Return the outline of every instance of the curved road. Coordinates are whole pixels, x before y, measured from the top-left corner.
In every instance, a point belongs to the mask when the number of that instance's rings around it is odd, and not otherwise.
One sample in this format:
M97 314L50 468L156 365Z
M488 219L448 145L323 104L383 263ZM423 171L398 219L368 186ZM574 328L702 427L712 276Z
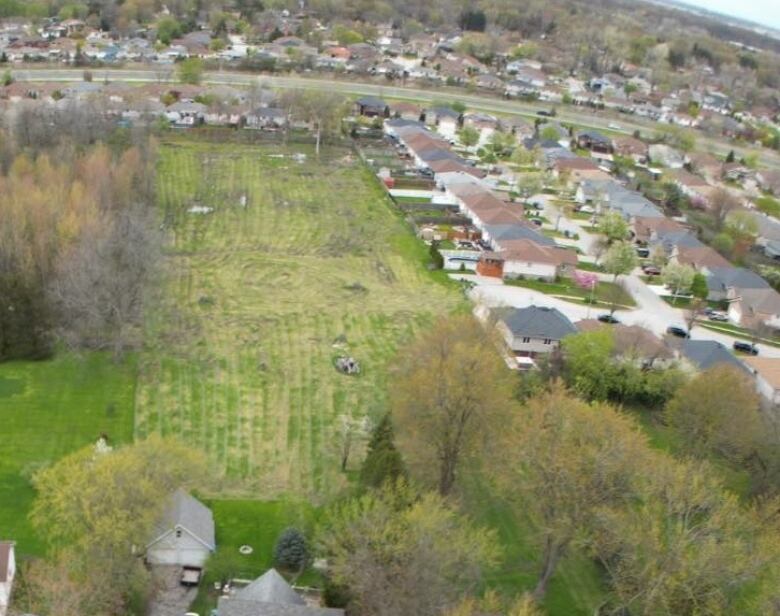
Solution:
M541 102L533 103L472 94L453 88L424 89L393 84L365 83L324 78L317 76L308 77L296 76L261 75L244 72L213 71L204 73L203 83L214 85L247 86L260 82L268 83L273 88L313 89L337 91L347 95L367 95L412 101L427 104L444 99L461 101L473 110L494 113L512 114L535 118L537 110L549 108L550 104ZM651 121L621 114L612 114L558 105L558 120L587 128L631 134L635 131L660 130L666 126ZM172 67L155 68L105 69L91 69L95 78L113 81L143 83L168 82L173 73ZM725 156L733 149L740 157L752 153L758 153L764 166L780 169L780 157L777 153L765 150L760 151L738 146L697 133L697 149ZM20 81L75 82L83 80L83 69L45 67L16 69L12 71L14 79ZM610 124L618 124L621 128L619 132L609 128Z

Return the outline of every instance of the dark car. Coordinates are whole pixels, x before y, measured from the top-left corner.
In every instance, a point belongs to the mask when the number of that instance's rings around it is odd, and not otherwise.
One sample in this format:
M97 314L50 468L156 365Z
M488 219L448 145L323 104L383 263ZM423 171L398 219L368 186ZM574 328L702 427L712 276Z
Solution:
M690 338L690 333L682 327L674 326L669 326L666 331L667 333L677 337L684 338Z
M543 221L541 219L537 218L532 218L531 221L534 225L541 227L543 225Z
M617 318L610 314L602 314L597 317L597 320L603 323L613 324L617 324L621 322Z
M642 267L642 269L645 274L649 276L655 275L659 275L661 274L661 270L657 267L650 265L646 265Z
M759 352L757 347L750 343L737 341L733 343L733 349L736 351L752 355L758 355Z

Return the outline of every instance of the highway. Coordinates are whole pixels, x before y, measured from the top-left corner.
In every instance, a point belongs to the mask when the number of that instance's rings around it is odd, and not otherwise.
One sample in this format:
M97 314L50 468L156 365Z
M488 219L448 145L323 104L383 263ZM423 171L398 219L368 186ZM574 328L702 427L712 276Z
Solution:
M550 108L550 103L536 102L532 103L464 92L460 89L443 87L434 89L424 89L396 84L384 84L328 79L317 76L295 76L261 75L243 72L213 71L204 73L202 83L212 85L247 86L261 81L273 88L312 89L336 91L346 95L363 96L368 95L392 99L401 99L423 104L429 104L436 101L460 101L473 111L524 116L530 118L538 117L537 111ZM666 126L648 120L622 114L558 105L556 120L586 128L631 134L637 130L646 134L661 130ZM126 69L90 69L95 80L140 83L168 83L174 73L172 67L146 68ZM780 169L780 154L764 149L759 150L736 146L725 141L710 138L696 132L697 149L725 157L732 149L740 156L758 152L761 165ZM11 73L16 81L75 82L83 80L83 69L43 67L15 69ZM621 129L617 131L609 125L619 125Z

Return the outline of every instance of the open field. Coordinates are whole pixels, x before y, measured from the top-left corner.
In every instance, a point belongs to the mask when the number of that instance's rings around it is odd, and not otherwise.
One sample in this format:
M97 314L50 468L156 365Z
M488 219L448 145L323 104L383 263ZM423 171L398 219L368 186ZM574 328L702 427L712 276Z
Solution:
M135 361L131 356L122 364L114 364L108 354L90 353L82 356L64 355L45 362L11 362L0 364L0 539L15 539L21 556L42 554L45 548L30 526L27 515L34 496L29 477L34 470L80 448L95 442L105 432L113 443L130 442L133 432L133 403L135 380Z
M158 179L160 202L172 240L165 305L148 319L147 349L141 354L136 402L136 432L139 437L154 432L175 435L207 451L216 472L223 475L221 495L272 498L285 493L324 498L347 483L337 464L342 422L382 413L388 363L399 346L434 316L454 309L462 300L452 287L425 269L426 251L411 235L374 178L344 149L329 149L318 163L309 146L248 146L175 141L162 147ZM333 360L342 353L355 357L361 364L360 376L344 376L334 368ZM290 157L294 152L309 156L304 165ZM191 208L212 208L208 214Z

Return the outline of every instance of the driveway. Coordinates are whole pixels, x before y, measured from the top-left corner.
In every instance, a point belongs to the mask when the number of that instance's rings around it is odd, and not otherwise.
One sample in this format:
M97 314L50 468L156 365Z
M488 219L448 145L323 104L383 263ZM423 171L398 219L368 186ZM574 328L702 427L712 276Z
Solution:
M595 318L600 314L607 312L604 308L593 307L565 301L534 290L504 284L500 279L466 274L451 274L452 278L470 281L476 285L469 293L470 298L477 303L489 307L510 307L523 308L533 305L557 308L574 323L584 319ZM667 328L672 324L683 328L687 326L685 311L669 305L655 293L635 274L619 279L638 304L634 310L617 310L614 315L625 325L637 325L649 330L659 336L664 336ZM745 338L712 331L694 324L690 337L695 340L711 340L719 342L730 350L735 340L745 340ZM759 355L765 357L780 358L780 348L758 343ZM600 273L599 278L611 281L613 276Z
M182 570L179 566L153 566L152 571L155 591L147 612L148 616L183 616L187 611L197 595L197 588L184 587L179 583Z

